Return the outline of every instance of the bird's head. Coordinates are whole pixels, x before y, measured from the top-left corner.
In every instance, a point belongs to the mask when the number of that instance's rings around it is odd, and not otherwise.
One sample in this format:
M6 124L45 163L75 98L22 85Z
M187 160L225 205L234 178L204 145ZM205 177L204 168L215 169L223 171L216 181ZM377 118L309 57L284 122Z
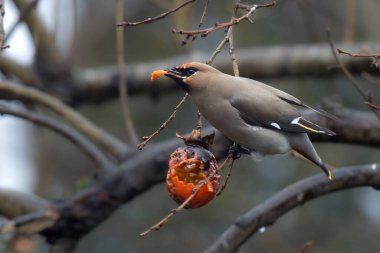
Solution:
M156 70L151 73L151 80L155 80L163 75L167 76L175 80L179 85L182 88L187 92L191 92L192 90L197 89L204 87L208 82L212 75L216 73L220 73L220 71L207 64L196 62L192 62L177 66L167 70Z

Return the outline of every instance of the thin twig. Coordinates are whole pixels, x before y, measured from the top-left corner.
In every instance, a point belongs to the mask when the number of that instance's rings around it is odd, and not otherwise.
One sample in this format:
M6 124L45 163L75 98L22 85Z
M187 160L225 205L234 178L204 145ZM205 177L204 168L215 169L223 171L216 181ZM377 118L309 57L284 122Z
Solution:
M220 43L214 51L210 57L207 61L206 64L211 65L214 60L219 53L220 53L222 48L227 44L229 39L227 35Z
M337 48L337 52L341 54L345 54L355 58L374 58L371 64L371 66L377 68L379 67L378 63L379 57L380 59L380 55L379 53L365 54L356 54L345 51L341 49Z
M380 79L373 76L368 73L364 72L360 75L370 83L376 85L378 87L380 87Z
M147 230L141 233L140 236L144 236L154 230L158 230L166 223L171 219L171 217L180 212L184 210L188 203L194 198L201 188L201 187L205 185L206 182L212 178L215 174L215 171L214 173L210 173L210 175L204 180L200 181L196 187L193 190L191 194L181 205L174 209L164 218L154 225L152 226Z
M124 30L117 27L116 30L116 54L119 76L119 95L121 108L125 126L127 135L131 145L135 146L138 145L138 137L134 126L129 107L128 98L128 93L126 77L125 69L124 52L125 54L124 45ZM124 8L124 0L117 0L116 3L115 12L116 22L121 22L123 18Z
M336 49L338 53L343 54L349 55L349 56L357 58L378 58L380 57L380 53L364 54L357 54L348 52L338 48Z
M356 12L355 14L356 6L356 0L346 0L345 3L345 13L344 18L345 16L344 29L344 41L345 43L349 43L353 41L354 36L355 32L354 33L355 29L354 23L355 25L355 20Z
M216 196L220 196L227 186L229 180L231 176L232 170L234 164L234 160L232 159L229 164L229 170L224 182L221 188L217 194L216 195ZM231 156L230 159L232 158Z
M215 176L217 172L225 168L225 166L231 162L232 156L229 155L224 161L218 168L218 169L212 172L208 175L206 179L200 181L192 191L191 195L179 206L171 211L168 215L145 231L140 234L140 236L144 236L151 232L151 231L158 230L165 224L176 214L185 209L187 205L196 195L199 191L211 178ZM233 164L233 159L232 162Z
M237 59L235 53L233 39L233 26L229 27L227 35L229 39L228 38L229 48L229 53L231 57L232 66L233 68L233 72L235 77L239 77L239 70L237 62Z
M2 50L9 47L9 46L4 45L5 41L5 38L4 23L3 24L5 12L4 0L0 0L0 49Z
M227 22L219 23L215 24L214 26L203 29L191 30L182 30L174 29L173 27L172 31L174 34L185 35L187 39L200 35L201 37L205 37L210 33L215 31L233 26L238 24L242 21L245 20L249 20L247 21L251 22L253 21L249 18L254 12L257 9L265 7L271 7L275 5L275 1L271 3L262 5L253 5L250 10L249 12L248 12L244 15L238 18L234 18Z
M65 137L77 146L94 161L100 171L101 170L106 171L114 169L115 167L108 157L101 152L96 146L83 136L72 128L64 124L46 116L35 113L35 112L17 109L12 108L1 104L0 107L0 114L5 114L12 115L19 118L25 119L31 122L48 128L61 135Z
M198 29L203 25L205 17L207 16L208 6L210 0L205 0L203 11L198 25Z
M116 27L117 26L125 26L123 27L130 26L135 26L143 24L148 24L153 22L164 18L170 14L175 12L189 4L193 2L195 2L195 0L188 0L179 6L166 12L159 15L155 17L148 18L142 21L136 22L123 22L117 23Z
M351 82L356 89L366 102L367 101L369 100L368 94L363 90L363 89L353 76L348 70L339 58L336 51L334 43L332 42L331 35L329 29L326 29L327 37L332 53L335 59L335 60L343 72L346 76ZM380 120L380 116L377 111L372 108L371 109L379 120Z
M201 129L202 127L202 116L200 111L198 109L197 115L197 119L198 117L197 122L197 129Z
M5 41L7 41L16 29L19 24L23 22L30 13L37 5L39 0L32 0L34 1L30 1L21 11L18 19L12 26L9 30L5 38Z
M182 99L175 107L173 112L172 113L162 125L154 132L151 135L143 137L143 142L142 142L138 145L138 149L142 150L148 143L149 141L165 128L170 121L174 119L179 109L186 100L189 95L187 92L184 97Z
M78 30L78 5L77 0L71 0L72 16L71 38L68 53L69 51L67 59L72 59L72 58L75 54L77 42Z
M307 241L303 246L297 253L306 253L311 247L313 243L313 241Z
M380 106L370 102L366 101L365 100L364 104L374 109L375 110L376 110L380 111Z

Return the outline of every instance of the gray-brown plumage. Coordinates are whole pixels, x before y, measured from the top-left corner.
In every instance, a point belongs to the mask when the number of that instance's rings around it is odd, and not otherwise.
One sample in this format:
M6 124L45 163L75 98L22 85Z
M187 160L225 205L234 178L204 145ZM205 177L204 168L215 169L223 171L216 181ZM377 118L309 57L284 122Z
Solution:
M326 167L317 153L309 139L307 133L315 133L331 135L336 135L332 131L317 125L304 119L294 105L310 108L295 97L275 88L254 80L225 74L210 66L202 63L193 62L178 66L166 71L157 72L152 79L165 75L174 79L182 88L188 92L200 111L207 121L227 137L241 146L250 150L264 154L283 154L295 150L320 167L331 178L330 172ZM323 111L315 110L325 115Z

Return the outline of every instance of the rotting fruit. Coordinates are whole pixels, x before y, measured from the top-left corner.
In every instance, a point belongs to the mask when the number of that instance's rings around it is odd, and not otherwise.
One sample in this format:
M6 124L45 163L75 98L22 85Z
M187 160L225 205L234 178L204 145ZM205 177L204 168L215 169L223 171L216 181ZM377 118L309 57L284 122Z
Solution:
M191 201L184 208L198 208L210 202L215 196L219 188L221 175L217 174L217 164L214 155L209 151L201 146L193 145L188 145L186 146L177 148L170 156L168 173L166 183L170 195L177 203L181 204L186 201L200 182L204 182L204 184L195 195ZM215 174L206 180L210 173Z

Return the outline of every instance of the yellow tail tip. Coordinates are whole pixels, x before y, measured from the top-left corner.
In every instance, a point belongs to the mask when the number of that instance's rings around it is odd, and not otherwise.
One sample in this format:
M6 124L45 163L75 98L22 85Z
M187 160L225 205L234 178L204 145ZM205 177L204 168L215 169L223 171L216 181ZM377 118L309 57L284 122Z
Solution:
M330 182L332 179L332 174L330 170L328 173L328 178Z

